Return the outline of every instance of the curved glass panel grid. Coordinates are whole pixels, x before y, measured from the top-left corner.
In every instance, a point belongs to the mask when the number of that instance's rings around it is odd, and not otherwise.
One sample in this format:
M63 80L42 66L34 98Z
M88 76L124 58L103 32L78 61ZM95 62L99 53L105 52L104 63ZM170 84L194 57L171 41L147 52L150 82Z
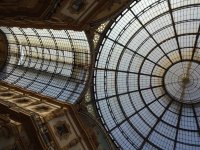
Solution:
M71 103L76 102L83 90L88 76L88 70L90 63L90 50L87 38L84 32L77 32L69 30L36 29L26 28L19 28L15 27L11 28L4 27L0 27L0 28L5 34L7 38L8 42L8 57L6 65L1 73L1 80L32 91L64 101Z
M103 125L118 148L123 149L169 149L200 149L200 96L199 92L200 64L200 46L199 42L200 22L200 0L142 0L137 3L130 6L119 15L107 31L99 47L99 52L96 59L94 74L94 93L96 106Z

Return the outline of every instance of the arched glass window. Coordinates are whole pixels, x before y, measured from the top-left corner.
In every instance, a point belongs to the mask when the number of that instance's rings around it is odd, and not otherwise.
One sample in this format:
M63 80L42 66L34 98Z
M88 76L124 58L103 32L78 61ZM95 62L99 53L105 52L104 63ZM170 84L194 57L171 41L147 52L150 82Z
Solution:
M55 98L55 99L72 103L76 102L79 97L83 91L87 80L88 75L88 71L90 64L90 50L88 41L86 36L84 32L77 32L69 30L36 29L28 28L20 28L14 27L10 28L6 27L0 27L0 28L5 34L7 38L8 42L8 57L6 65L1 73L1 79L8 83L16 85L38 93Z

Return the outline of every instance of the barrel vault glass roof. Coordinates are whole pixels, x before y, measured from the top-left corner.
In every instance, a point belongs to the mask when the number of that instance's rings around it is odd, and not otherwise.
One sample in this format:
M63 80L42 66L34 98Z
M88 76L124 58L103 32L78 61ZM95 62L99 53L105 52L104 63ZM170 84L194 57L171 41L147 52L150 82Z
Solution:
M142 0L133 4L121 13L105 32L102 39L96 59L94 74L94 92L95 102L98 113L105 128L116 145L120 149L130 150L135 149L185 149L189 150L200 149L200 78L200 46L199 42L200 22L200 0Z
M84 32L79 32L68 30L37 29L30 28L4 27L0 27L0 30L5 33L8 41L8 57L6 65L2 71L1 70L0 79L8 83L33 91L46 96L52 97L58 100L70 103L75 103L82 93L84 89L87 80L88 74L88 69L90 65L90 49L88 41L86 36Z

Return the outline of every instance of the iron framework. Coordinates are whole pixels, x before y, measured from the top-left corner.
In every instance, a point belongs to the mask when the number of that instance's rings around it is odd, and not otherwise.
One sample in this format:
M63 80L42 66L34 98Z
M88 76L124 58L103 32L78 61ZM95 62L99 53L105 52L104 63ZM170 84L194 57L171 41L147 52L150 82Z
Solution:
M129 6L114 20L110 26L101 36L102 38L98 48L98 52L93 75L95 104L103 125L116 145L120 149L200 149L200 130L199 126L200 116L200 96L199 92L200 86L200 47L199 43L200 21L200 0L150 0L142 0Z
M1 80L14 85L33 91L46 96L52 97L58 100L70 103L75 103L83 91L88 77L88 72L90 64L90 49L88 41L86 36L84 32L79 32L68 30L37 29L30 28L6 27L0 27L0 28L5 34L7 38L8 42L8 58L5 66L3 70L0 75Z

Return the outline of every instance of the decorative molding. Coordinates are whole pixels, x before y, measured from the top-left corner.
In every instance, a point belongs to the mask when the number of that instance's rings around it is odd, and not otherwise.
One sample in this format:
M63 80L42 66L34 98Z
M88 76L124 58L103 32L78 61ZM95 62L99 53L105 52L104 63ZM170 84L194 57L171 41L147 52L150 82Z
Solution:
M73 0L70 2L70 6L68 8L72 14L76 14L74 13L78 14L82 12L85 8L85 7L87 4L85 0Z
M67 148L70 148L76 145L81 141L81 137L77 137L79 138L76 138L72 140L68 143Z
M55 133L59 138L61 140L66 140L69 136L71 134L70 125L69 125L64 121L58 121L54 126Z

